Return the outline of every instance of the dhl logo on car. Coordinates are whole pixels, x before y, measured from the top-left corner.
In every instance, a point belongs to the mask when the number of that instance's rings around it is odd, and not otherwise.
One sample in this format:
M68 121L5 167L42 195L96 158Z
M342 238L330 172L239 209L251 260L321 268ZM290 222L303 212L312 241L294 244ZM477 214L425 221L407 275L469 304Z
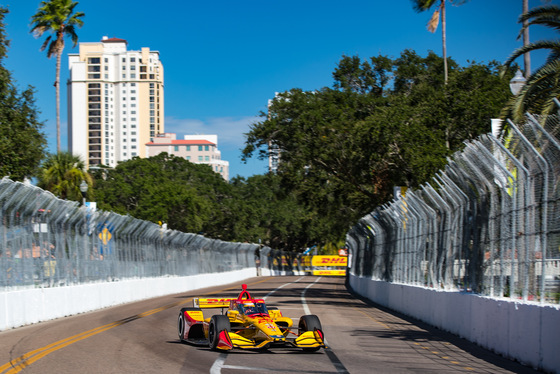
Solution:
M228 307L230 302L233 299L227 298L196 298L195 297L194 302L195 307L202 308L215 308Z

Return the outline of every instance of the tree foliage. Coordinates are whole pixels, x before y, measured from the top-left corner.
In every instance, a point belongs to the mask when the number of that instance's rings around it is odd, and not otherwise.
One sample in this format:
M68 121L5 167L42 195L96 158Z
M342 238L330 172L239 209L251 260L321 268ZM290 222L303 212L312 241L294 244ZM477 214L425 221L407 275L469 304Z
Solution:
M220 237L219 229L215 226L219 221L219 204L229 196L229 186L218 174L214 173L208 165L196 165L180 158L163 153L149 158L142 158L136 157L129 161L120 163L115 169L103 169L95 172L95 180L98 208L105 210L111 210L121 214L129 214L137 218L155 222L162 221L168 223L169 228L187 232L202 233L210 233L211 236Z
M556 113L557 108L553 99L560 99L560 40L540 40L516 49L504 64L504 67L510 67L518 57L535 50L546 50L550 51L544 65L531 74L526 83L519 93L510 100L503 113L502 117L508 117L517 122L522 121L527 112L540 115L544 121L548 115ZM520 36L529 25L540 25L548 27L560 33L560 7L556 5L548 5L535 8L520 16L519 23L528 23L521 28Z
M82 201L82 194L80 190L80 185L84 180L88 186L87 198L93 199L94 195L93 188L93 180L90 174L86 171L84 161L68 152L61 152L54 154L49 154L42 164L39 172L37 176L38 186L53 193L56 196L62 199L67 199L77 201Z
M397 59L379 55L364 62L357 57L344 56L333 73L335 81L332 87L308 92L296 89L278 94L261 121L253 124L247 138L244 157L251 157L257 150L260 157L266 157L269 143L277 145L281 151L279 173L283 185L297 197L298 201L321 224L310 228L310 233L317 229L324 238L341 237L348 227L348 222L353 222L376 206L391 198L394 186L416 187L425 182L445 164L447 156L461 148L464 141L490 131L490 119L498 115L509 95L508 85L499 78L499 66L495 61L485 65L472 62L468 67L460 67L449 58L450 75L446 86L443 77L443 59L431 52L425 58L406 49Z
M42 131L43 125L38 118L39 113L35 106L34 91L31 86L19 93L9 71L4 67L3 62L6 56L9 43L6 37L4 25L4 19L9 10L0 7L0 177L8 175L14 180L22 180L35 174L41 160L45 155L46 140Z

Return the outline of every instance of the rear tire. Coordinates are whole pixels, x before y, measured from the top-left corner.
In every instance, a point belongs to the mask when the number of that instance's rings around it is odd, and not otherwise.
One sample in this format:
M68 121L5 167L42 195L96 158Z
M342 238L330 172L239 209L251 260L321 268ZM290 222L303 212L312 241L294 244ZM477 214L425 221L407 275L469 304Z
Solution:
M219 336L220 332L224 331L231 332L231 325L228 317L224 315L214 315L211 319L209 324L209 328L208 335L209 346L212 350L216 350L219 342Z
M319 318L315 315L305 315L300 318L298 326L298 334L302 335L301 334L308 331L313 331L316 329L322 331L322 327ZM303 348L304 351L309 352L314 352L320 349L320 347L313 347L311 348Z

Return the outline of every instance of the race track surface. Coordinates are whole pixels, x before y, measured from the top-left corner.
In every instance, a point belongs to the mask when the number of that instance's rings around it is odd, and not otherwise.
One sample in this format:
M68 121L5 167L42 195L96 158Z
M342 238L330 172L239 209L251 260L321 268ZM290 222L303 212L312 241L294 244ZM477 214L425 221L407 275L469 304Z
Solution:
M192 306L192 297L237 297L242 284L235 284L152 299L6 331L0 333L0 374L21 372L43 374L58 373L210 373L214 374L271 373L536 373L529 368L503 358L464 340L380 307L357 299L346 290L343 278L300 276L284 277L260 277L247 280L248 288L254 298L266 298L267 305L278 306L284 316L291 317L296 325L301 315L314 314L319 316L329 348L313 353L305 353L298 349L271 349L265 352L235 351L228 353L213 352L207 348L180 343L177 334L177 317L182 306Z

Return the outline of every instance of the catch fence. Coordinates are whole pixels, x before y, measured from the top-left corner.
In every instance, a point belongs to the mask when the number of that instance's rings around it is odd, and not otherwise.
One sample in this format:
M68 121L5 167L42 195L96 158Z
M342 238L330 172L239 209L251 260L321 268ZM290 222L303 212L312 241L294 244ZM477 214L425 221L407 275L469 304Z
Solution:
M0 180L0 291L31 287L54 287L96 282L118 281L124 279L175 276L183 276L239 270L255 266L255 253L258 248L267 253L271 249L257 244L228 242L210 239L200 235L165 229L154 223L110 212L89 209L76 202L59 199L49 192L29 184L11 181L8 177Z
M378 280L450 290L459 290L490 296L558 303L560 295L560 145L558 138L558 117L548 119L544 127L532 116L528 115L527 123L517 126L509 120L510 131L504 138L498 139L490 134L465 144L465 148L448 159L448 164L430 182L413 191L409 191L363 217L347 234L347 245L352 255L349 263L351 274Z

